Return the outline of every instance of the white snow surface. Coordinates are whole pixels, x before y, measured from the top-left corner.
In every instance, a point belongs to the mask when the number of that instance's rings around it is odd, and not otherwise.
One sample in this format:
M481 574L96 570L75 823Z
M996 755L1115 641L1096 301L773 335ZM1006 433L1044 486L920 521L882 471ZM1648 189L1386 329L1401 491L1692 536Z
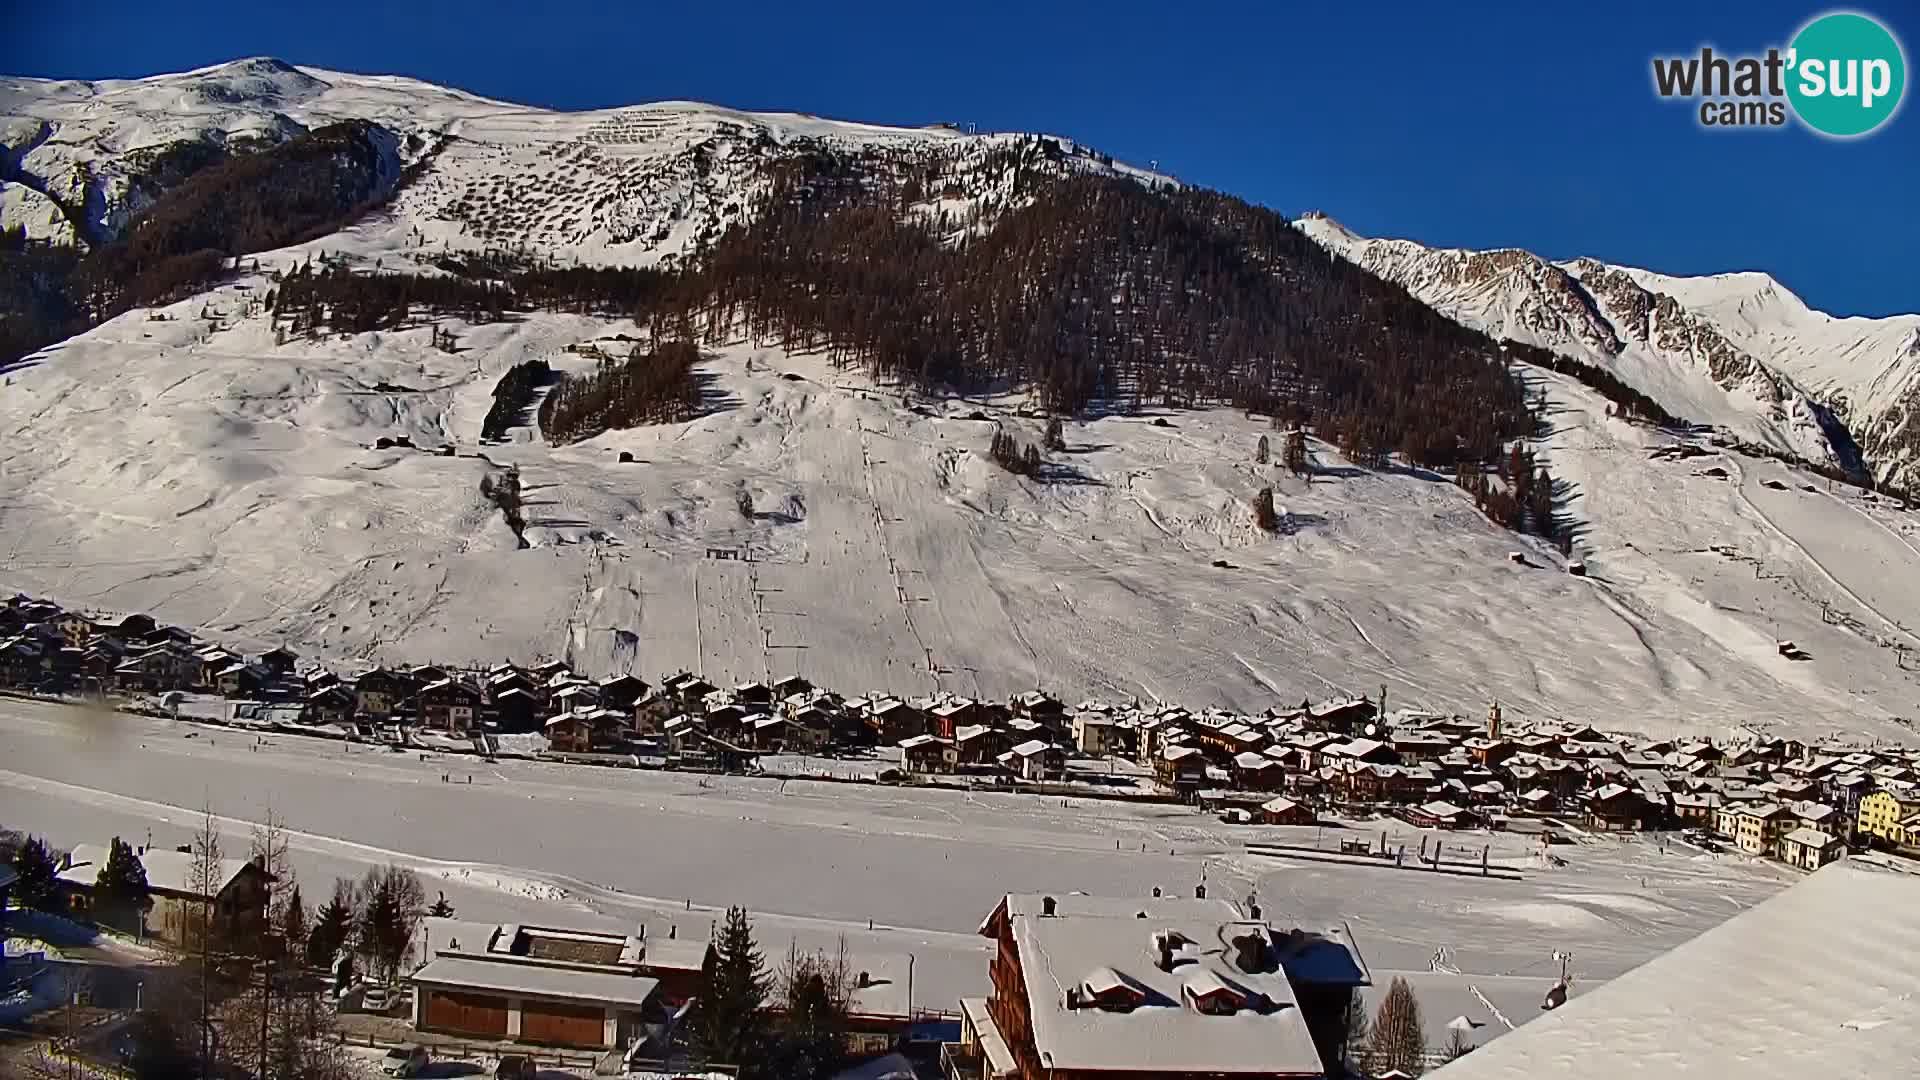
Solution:
M1478 251L1430 248L1410 240L1364 238L1322 214L1310 213L1297 220L1298 228L1332 252L1401 285L1443 314L1494 336L1536 345L1605 368L1677 414L1810 461L1845 464L1819 413L1827 408L1845 422L1879 478L1907 486L1920 482L1920 313L1877 318L1837 317L1810 308L1771 276L1755 271L1684 278L1582 258L1555 263L1521 250Z
M0 396L0 585L95 609L142 610L244 648L282 641L334 663L570 658L594 673L695 669L727 681L798 672L844 692L1007 694L1040 686L1060 695L1256 707L1386 687L1392 701L1479 714L1496 697L1513 717L1571 716L1626 730L1723 732L1741 726L1804 734L1905 735L1917 685L1891 646L1920 646L1920 563L1914 517L1772 462L1722 454L1680 462L1646 457L1676 438L1607 417L1604 402L1570 380L1539 374L1554 429L1542 450L1569 489L1588 578L1561 574L1558 554L1489 525L1453 485L1420 470L1357 471L1316 442L1325 472L1310 484L1251 461L1263 425L1226 410L1070 422L1058 480L1037 484L997 470L985 455L995 416L1017 424L1009 401L933 400L908 409L901 393L811 357L740 341L710 354L715 393L707 415L554 448L523 428L506 445L477 445L498 375L530 357L578 367L577 342L623 351L630 325L564 314L454 330L459 352L432 349L429 328L277 345L259 305L268 271L323 250L364 265L387 253L403 223L381 222L261 258L261 274L156 313L134 311L26 361ZM518 465L528 497L525 551L478 489L482 475ZM1281 536L1256 532L1248 500L1271 484L1287 521ZM370 449L377 438L404 435L416 449ZM1811 660L1779 657L1780 638L1795 640Z
M169 846L190 840L209 802L230 845L241 847L270 806L289 825L293 864L308 902L328 894L332 880L391 862L421 873L430 896L444 892L461 920L573 927L702 940L729 904L746 905L772 965L791 950L914 955L914 1005L952 1010L960 997L986 993L992 945L976 928L1007 892L1147 898L1155 887L1180 896L1204 879L1210 898L1257 903L1277 927L1349 925L1380 992L1399 974L1415 984L1436 1046L1454 1017L1469 1016L1481 1041L1505 1030L1494 1010L1517 1023L1540 1014L1539 1003L1559 971L1554 950L1573 952L1576 997L1775 893L1798 874L1780 865L1732 854L1708 855L1649 837L1609 838L1559 847L1565 865L1541 866L1532 836L1421 832L1396 821L1292 828L1227 825L1187 807L1007 794L682 774L409 754L293 736L272 736L256 748L255 735L0 697L0 821L64 847L123 835ZM1253 855L1243 845L1255 839L1329 848L1342 836L1414 850L1441 840L1464 860L1491 844L1494 865L1520 870L1522 881ZM1588 912L1589 918L1538 918L1554 906ZM447 770L473 783L441 783Z
M1830 865L1772 899L1437 1072L1445 1080L1512 1080L1548 1076L1570 1080L1597 1080L1624 1075L1672 1077L1738 1076L1762 1080L1790 1080L1819 1075L1871 1077L1909 1075L1920 1058L1920 970L1907 960L1920 941L1920 874L1849 860Z

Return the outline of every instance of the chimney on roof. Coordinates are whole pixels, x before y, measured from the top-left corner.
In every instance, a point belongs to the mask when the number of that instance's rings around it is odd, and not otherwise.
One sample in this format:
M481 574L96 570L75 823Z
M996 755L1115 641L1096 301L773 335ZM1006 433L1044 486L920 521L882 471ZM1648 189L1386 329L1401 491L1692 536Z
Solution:
M1194 895L1196 899L1203 900L1207 898L1207 888L1203 881L1195 886Z
M863 970L858 973L856 978L857 988L862 989L867 989L874 984L869 972Z
M1157 967L1164 972L1171 972L1173 968L1174 947L1171 932L1164 930L1155 932L1152 936L1152 943L1155 949L1155 962Z
M1231 940L1235 953L1234 964L1243 973L1256 974L1265 970L1266 942L1263 935L1257 933L1249 932L1234 936Z
M1158 898L1162 897L1162 889L1156 885L1152 890L1152 895L1154 898Z
M1051 895L1042 897L1042 915L1045 917L1051 917L1055 916L1057 907L1057 900Z

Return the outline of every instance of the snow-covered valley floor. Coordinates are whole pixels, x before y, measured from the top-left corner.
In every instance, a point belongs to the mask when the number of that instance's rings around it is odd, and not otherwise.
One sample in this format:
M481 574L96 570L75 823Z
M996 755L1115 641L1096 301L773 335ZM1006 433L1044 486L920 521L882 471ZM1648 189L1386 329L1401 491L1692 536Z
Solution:
M740 342L712 353L710 409L693 422L617 432L559 449L522 427L506 445L480 446L478 432L500 373L526 358L577 369L593 362L565 349L585 342L624 352L625 323L552 313L455 330L457 353L431 348L431 328L279 344L258 301L272 285L263 273L151 316L134 311L6 373L0 410L0 585L81 606L143 611L240 645L286 642L321 658L352 663L570 658L589 671L633 670L650 679L687 667L725 681L799 672L841 692L948 690L995 697L1037 686L1058 694L1256 708L1348 691L1478 715L1493 698L1514 718L1574 717L1611 729L1901 737L1920 708L1920 671L1902 669L1894 645L1920 645L1920 523L1773 462L1718 453L1682 462L1647 458L1678 437L1616 421L1584 387L1548 374L1530 376L1549 402L1545 456L1567 487L1589 578L1567 576L1556 553L1487 524L1453 485L1422 470L1359 471L1316 442L1321 474L1309 482L1252 461L1264 424L1224 409L1071 421L1046 483L1002 473L985 455L997 419L1039 435L1006 401L913 401L815 357ZM404 251L404 225L388 221L263 257L263 267L286 266L319 250L369 265ZM479 488L483 473L511 464L521 469L532 548L522 550ZM1270 483L1288 524L1279 537L1255 530L1248 500ZM375 439L405 435L417 449L373 449ZM1811 659L1782 658L1777 640L1793 640Z
M833 948L915 954L917 1003L950 1009L957 995L986 992L987 942L972 931L1003 892L1081 891L1118 895L1187 890L1204 878L1214 894L1243 902L1256 895L1266 917L1309 927L1349 921L1378 982L1407 972L1436 1028L1463 1013L1501 1030L1493 1008L1517 1024L1532 1016L1558 968L1553 950L1572 951L1576 992L1615 976L1770 895L1796 877L1784 867L1641 838L1558 847L1567 866L1542 868L1524 836L1446 835L1450 857L1468 858L1490 843L1495 863L1520 869L1523 881L1487 879L1249 855L1243 845L1250 838L1314 843L1316 830L1231 827L1182 807L807 782L720 778L399 754L284 736L255 749L252 735L0 698L0 823L68 845L120 835L167 845L188 841L209 804L237 847L270 805L293 829L294 862L308 901L319 903L335 878L390 860L416 869L466 917L608 928L647 925L703 935L727 904L748 905L767 950ZM1393 822L1355 826L1348 834L1417 847L1423 835ZM440 782L448 769L473 784Z

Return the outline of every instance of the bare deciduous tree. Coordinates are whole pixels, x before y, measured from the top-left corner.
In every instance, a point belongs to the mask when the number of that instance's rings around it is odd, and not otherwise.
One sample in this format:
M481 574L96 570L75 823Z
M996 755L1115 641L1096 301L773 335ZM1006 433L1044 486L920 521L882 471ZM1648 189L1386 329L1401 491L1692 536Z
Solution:
M1426 1044L1418 1002L1410 986L1403 977L1395 976L1375 1014L1368 1042L1367 1068L1376 1073L1398 1070L1417 1076L1425 1069Z

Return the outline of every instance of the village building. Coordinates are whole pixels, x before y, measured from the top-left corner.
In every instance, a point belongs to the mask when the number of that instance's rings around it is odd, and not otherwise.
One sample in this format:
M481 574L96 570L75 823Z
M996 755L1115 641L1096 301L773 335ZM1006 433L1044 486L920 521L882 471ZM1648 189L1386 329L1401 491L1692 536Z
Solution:
M1652 813L1652 809L1638 791L1619 784L1608 784L1594 791L1587 800L1582 816L1582 825L1597 831L1618 831L1642 828Z
M1090 757L1126 756L1127 749L1123 744L1121 735L1124 730L1117 719L1105 712L1083 711L1075 713L1072 723L1074 741L1081 754Z
M1454 741L1444 733L1431 730L1415 730L1399 729L1391 733L1387 741L1395 755L1401 760L1413 763L1436 761L1454 747Z
M1434 801L1406 809L1402 815L1407 822L1418 828L1443 829L1461 829L1477 824L1478 820L1470 810L1444 801Z
M957 728L955 740L958 763L962 765L985 765L996 761L999 755L1008 749L1008 739L1006 733L998 729L982 725L970 725Z
M303 722L314 725L328 725L345 726L351 724L354 712L354 697L350 690L335 683L312 691L306 696L302 717Z
M1316 816L1311 806L1300 800L1284 796L1271 799L1260 805L1258 816L1261 823L1271 825L1310 825L1315 823Z
M635 706L649 691L649 686L645 681L629 673L602 681L599 685L599 702L602 706L623 711L631 711Z
M904 766L908 772L924 774L951 774L958 763L958 754L954 742L931 734L923 734L903 740L899 745Z
M203 872L190 849L135 848L135 853L144 868L150 895L149 905L142 917L142 933L178 948L193 945L191 929L200 925L209 896L207 886L212 887L214 941L230 945L243 945L264 931L273 877L248 859L225 858ZM82 843L64 858L55 883L70 909L84 916L91 914L97 877L108 860L109 847Z
M1002 763L1019 778L1030 782L1055 781L1063 777L1066 764L1066 751L1055 744L1035 739L1015 746L1000 758Z
M357 716L377 721L384 720L394 715L401 702L412 695L413 687L405 675L382 668L377 668L360 676L354 681L355 711Z
M1865 796L1861 799L1857 819L1857 832L1863 836L1873 838L1886 845L1901 846L1910 842L1903 825L1906 818L1920 810L1920 796L1903 799L1892 792L1882 790Z
M443 678L421 687L415 699L414 708L418 723L423 727L455 734L462 734L477 729L482 696L477 688L465 682L449 678Z
M1802 826L1783 833L1777 843L1777 853L1781 861L1800 869L1812 871L1845 856L1845 845L1839 838L1813 828Z
M719 688L697 676L684 672L668 678L662 686L685 710L696 711L700 708L707 696Z
M1198 748L1184 745L1169 745L1163 749L1155 763L1155 774L1160 783L1177 793L1189 794L1198 789L1205 780L1205 757Z
M1345 1041L1346 1001L1371 978L1345 927L1328 930L1279 929L1224 902L1201 899L1008 896L986 919L980 932L997 943L990 969L992 993L984 1002L962 1002L984 1054L989 1043L1011 1060L990 1063L992 1073L1034 1080L1103 1080L1107 1078L1318 1078L1337 1068Z
M896 698L887 697L876 700L869 706L868 722L879 742L897 746L901 740L927 732L924 715L907 703Z
M1716 814L1716 831L1730 838L1739 850L1754 855L1764 855L1774 853L1779 836L1795 826L1792 812L1776 803L1761 802L1724 807Z
M175 643L147 648L128 655L113 671L114 685L123 692L154 692L191 687L200 674L200 659L187 647Z
M1311 728L1339 733L1349 733L1373 721L1379 713L1374 702L1364 697L1350 697L1330 701L1308 707L1303 718Z
M1009 703L1012 716L1017 719L1027 720L1039 724L1051 738L1066 738L1069 734L1069 727L1064 704L1041 691L1035 690L1016 695Z
M544 707L540 698L531 688L519 685L510 685L504 689L494 688L487 710L495 731L511 735L541 730Z
M1281 762L1260 753L1242 752L1234 757L1229 765L1229 772L1236 786L1243 790L1257 792L1272 792L1284 789L1286 781L1286 769Z
M258 656L258 666L272 678L287 678L293 676L298 668L299 656L296 652L281 645Z
M412 1022L418 1030L454 1035L578 1049L616 1049L664 1035L667 1012L659 997L661 981L640 974L640 964L626 953L626 938L519 927L511 941L532 940L523 953L493 945L484 950L440 949L408 979L415 988Z

